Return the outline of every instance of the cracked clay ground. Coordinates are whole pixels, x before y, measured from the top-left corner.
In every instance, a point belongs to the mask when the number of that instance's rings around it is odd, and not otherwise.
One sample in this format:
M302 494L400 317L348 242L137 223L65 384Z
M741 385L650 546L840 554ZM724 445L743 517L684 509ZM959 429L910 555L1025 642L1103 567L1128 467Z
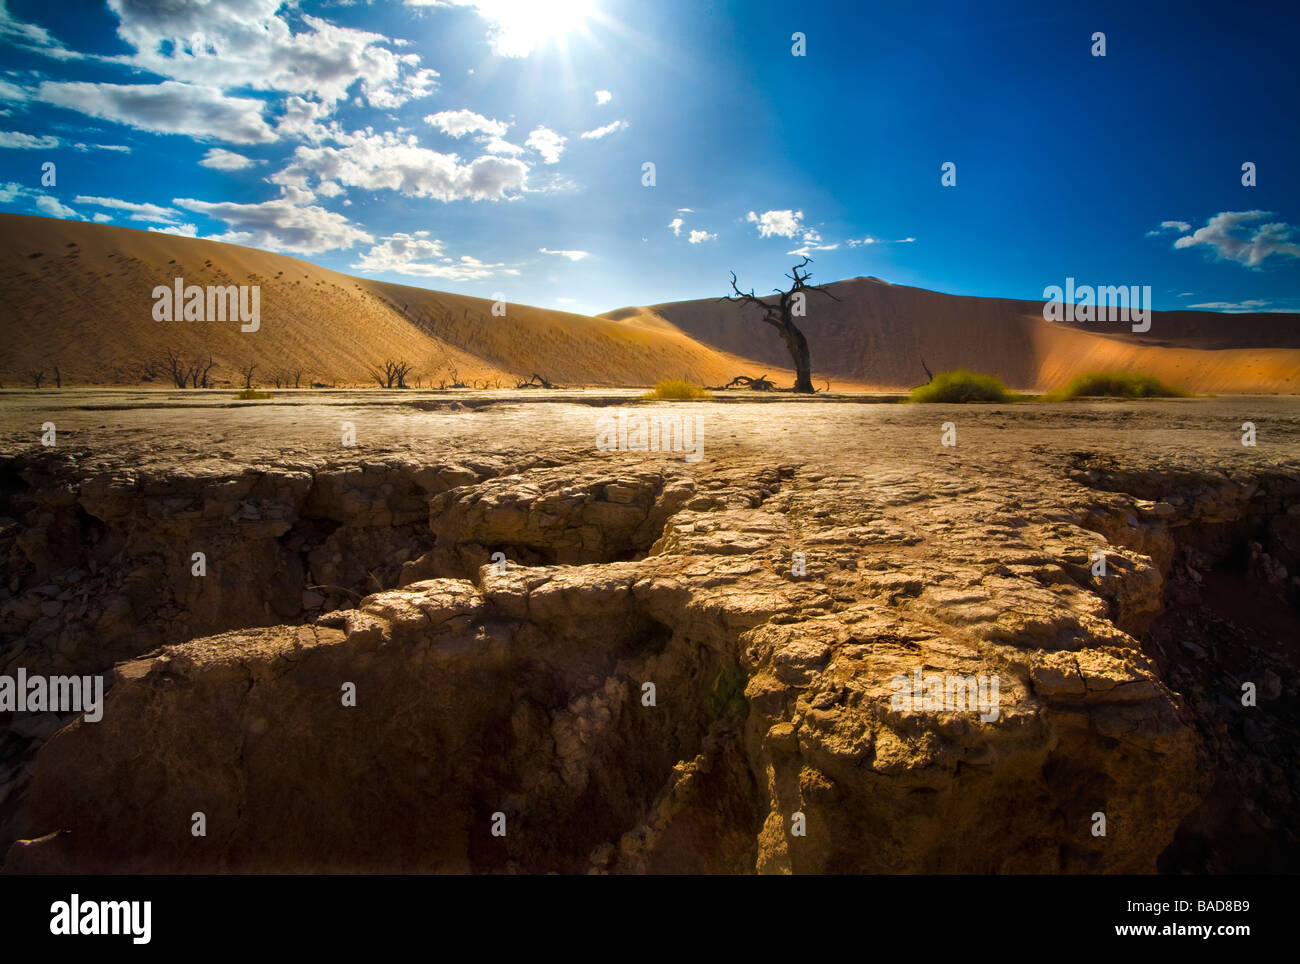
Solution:
M307 394L241 407L191 392L184 407L161 407L143 393L22 393L0 399L1 557L7 561L0 611L0 671L113 673L102 721L13 719L0 747L0 817L7 871L1128 872L1233 870L1233 839L1260 858L1295 846L1295 626L1300 577L1300 400L1268 397L942 407L804 400L640 405L611 395L540 402L488 395ZM704 458L595 450L601 400L643 413L699 416ZM896 678L916 673L998 678L999 715L896 709ZM1239 705L1242 681L1260 685L1255 716ZM211 572L192 579L188 559L202 545ZM58 446L38 444L44 421L57 424ZM340 446L341 422L356 425L357 446ZM356 684L356 706L340 706L342 684ZM207 836L190 834L193 812L205 813ZM941 423L953 422L957 445L941 446ZM1245 421L1256 425L1257 445L1241 445Z

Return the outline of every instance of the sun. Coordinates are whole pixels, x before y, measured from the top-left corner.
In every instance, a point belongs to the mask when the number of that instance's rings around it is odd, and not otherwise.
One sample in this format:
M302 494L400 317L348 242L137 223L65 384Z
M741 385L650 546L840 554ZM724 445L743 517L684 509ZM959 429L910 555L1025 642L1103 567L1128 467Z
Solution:
M561 39L569 32L583 28L596 11L596 0L476 0L475 5L482 16L493 24L492 39L495 52L509 56L526 56L528 51L544 41Z

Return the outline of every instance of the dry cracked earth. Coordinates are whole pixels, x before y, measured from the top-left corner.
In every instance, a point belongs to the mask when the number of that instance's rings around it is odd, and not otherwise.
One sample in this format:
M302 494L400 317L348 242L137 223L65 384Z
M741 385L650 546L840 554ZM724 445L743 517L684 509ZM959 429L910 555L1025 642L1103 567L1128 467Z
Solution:
M0 673L106 674L102 721L52 713L4 714L0 751L0 846L6 872L1212 873L1297 870L1300 721L1294 687L1300 605L1300 400L1266 397L1062 405L903 406L848 400L639 405L619 396L307 394L236 406L212 394L9 393L0 403ZM705 455L596 451L597 421L614 403L644 413L699 416ZM998 716L895 706L896 678L916 674L999 680ZM57 445L39 444L43 422L56 423ZM357 445L341 446L341 422L355 424ZM1257 445L1241 444L1244 421L1256 424ZM193 576L193 552L204 552L207 575ZM958 444L940 444L948 420Z

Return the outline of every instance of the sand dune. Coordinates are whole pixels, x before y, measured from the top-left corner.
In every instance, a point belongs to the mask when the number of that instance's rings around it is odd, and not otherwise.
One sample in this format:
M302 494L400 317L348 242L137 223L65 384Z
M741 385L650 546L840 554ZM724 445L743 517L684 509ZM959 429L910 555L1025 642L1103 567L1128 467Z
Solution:
M1044 321L1040 302L955 296L863 277L827 285L839 303L812 293L803 329L811 345L814 377L847 379L889 389L910 387L926 381L922 361L933 371L962 367L995 374L1014 387L1028 390L1054 388L1083 371L1103 369L1149 372L1192 391L1235 393L1300 393L1300 314L1227 314L1197 311L1153 312L1150 332L1135 334L1128 323L1069 325ZM777 334L757 320L757 311L709 299L616 310L604 316L644 330L665 330L665 325L720 350L745 353L764 366L787 358Z
M788 356L776 333L738 306L710 299L622 309L593 317L510 303L504 317L493 316L491 301L345 275L295 258L228 244L118 227L0 213L0 293L5 307L5 338L0 347L0 384L30 387L32 371L44 369L50 385L56 363L64 385L172 385L165 367L147 365L172 350L189 359L212 358L214 385L242 385L241 367L255 363L254 385L271 385L277 371L299 371L303 388L314 382L341 386L370 384L367 371L388 359L403 359L415 367L409 385L462 382L508 386L535 373L562 385L645 386L670 376L715 386L739 374L768 374L781 385L793 383ZM811 295L803 327L812 349L815 382L840 390L907 388L925 381L922 359L933 372L960 366L993 373L1020 389L1053 388L1079 372L1099 368L1145 371L1196 392L1295 392L1300 389L1300 315L1155 312L1149 333L1135 335L1124 324L1073 326L1044 322L1038 302L954 296L859 277L828 286L840 302ZM153 290L181 276L187 285L260 285L261 328L245 333L237 322L155 322Z
M510 304L504 317L492 316L490 301L352 277L293 258L244 247L111 226L0 214L0 295L5 301L5 338L0 350L0 384L31 387L30 370L46 368L47 385L53 384L52 365L57 363L64 384L171 386L165 370L146 376L145 363L172 348L190 358L214 358L217 384L243 384L239 368L256 363L255 384L267 386L277 370L302 370L302 387L314 382L343 385L368 384L367 369L389 359L407 359L423 385L491 380L507 387L535 372L556 383L601 386L644 386L666 377L684 377L697 383L718 384L755 364L701 344L676 330L641 330L604 319ZM260 330L245 332L233 322L160 322L153 320L153 288L171 284L176 276L193 285L260 285Z

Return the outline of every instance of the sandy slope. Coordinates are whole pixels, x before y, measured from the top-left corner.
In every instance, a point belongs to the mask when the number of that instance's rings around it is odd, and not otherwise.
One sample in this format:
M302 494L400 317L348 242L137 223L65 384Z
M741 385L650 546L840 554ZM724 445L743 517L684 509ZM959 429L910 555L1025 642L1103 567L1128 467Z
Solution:
M242 384L239 368L256 363L255 385L270 385L277 370L301 370L301 384L367 385L367 369L389 359L405 359L416 368L410 383L492 382L507 386L534 373L565 385L645 386L669 376L717 386L737 374L768 374L780 384L794 381L785 350L777 334L737 307L710 299L619 310L596 318L511 303L504 317L493 316L490 301L350 276L293 258L239 246L118 227L0 213L0 283L5 337L0 343L0 385L30 387L32 370L59 368L64 384L172 386L164 368L146 376L146 363L172 349L189 359L212 357L216 385ZM1122 325L1076 328L1044 322L1036 302L952 296L861 277L829 286L840 302L812 295L803 327L812 347L815 382L841 390L908 387L925 381L921 359L934 371L961 366L994 373L1017 388L1053 387L1079 371L1102 368L1148 371L1196 392L1295 392L1300 389L1300 315L1223 315L1204 311L1156 314L1149 333L1137 336ZM245 333L235 322L155 322L153 288L177 278L199 285L260 285L261 330Z
M0 347L0 382L10 387L31 386L30 370L58 363L64 384L142 384L143 363L173 347L189 358L212 355L219 382L243 384L238 368L256 362L255 384L268 385L276 369L303 369L302 383L365 384L367 368L390 358L411 361L424 384L491 379L507 386L536 372L556 383L610 386L649 385L664 377L685 377L697 383L718 384L754 364L700 344L677 331L640 331L602 319L510 304L504 317L492 316L490 301L372 281L328 270L298 259L239 246L116 227L0 213L0 294L4 307L4 339ZM152 289L179 276L189 285L261 285L261 328L243 333L236 322L155 322ZM170 388L167 372L159 372L150 383Z
M1195 392L1300 392L1300 314L1226 314L1192 311L1153 312L1150 332L1135 335L1128 323L1069 325L1044 322L1040 302L956 296L888 283L872 278L858 278L826 286L840 302L810 294L804 330L811 345L814 374L855 380L886 388L908 387L926 381L921 359L935 372L960 366L996 374L1015 388L1053 388L1077 373L1101 368L1149 372ZM618 310L606 316L644 330L677 330L721 350L744 351L764 365L784 359L784 347L774 332L757 321L757 312L709 299Z

